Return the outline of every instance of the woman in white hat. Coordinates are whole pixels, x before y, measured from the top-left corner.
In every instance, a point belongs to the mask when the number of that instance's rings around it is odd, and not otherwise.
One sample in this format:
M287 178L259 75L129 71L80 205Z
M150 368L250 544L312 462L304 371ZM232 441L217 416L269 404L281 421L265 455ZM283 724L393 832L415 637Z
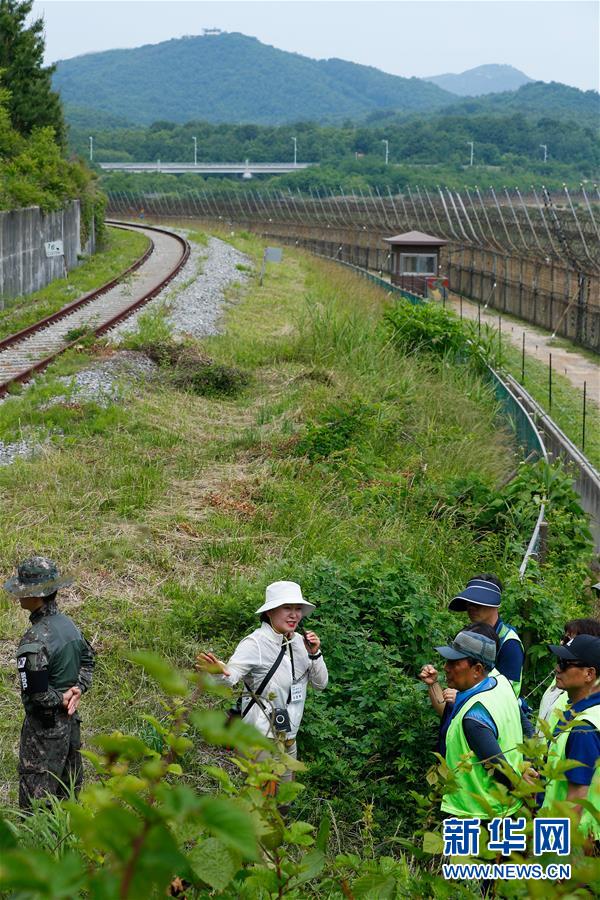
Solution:
M267 586L265 602L255 613L261 617L261 625L239 643L226 665L211 653L200 653L199 664L220 667L222 681L232 686L243 680L245 688L240 711L245 721L253 725L262 733L276 740L282 740L289 755L296 757L296 737L302 720L308 684L319 690L325 689L328 682L328 674L321 650L320 638L312 631L305 632L302 637L297 631L302 619L314 611L315 606L304 599L299 584L288 581L278 581ZM287 773L282 780L291 780L291 773Z

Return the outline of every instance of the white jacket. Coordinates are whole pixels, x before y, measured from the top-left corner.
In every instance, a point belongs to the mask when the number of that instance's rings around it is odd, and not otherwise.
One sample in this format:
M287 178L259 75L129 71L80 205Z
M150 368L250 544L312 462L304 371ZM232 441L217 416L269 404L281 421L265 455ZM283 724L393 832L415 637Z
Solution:
M303 714L308 683L318 690L324 690L328 683L328 673L322 654L315 660L310 659L301 635L294 633L292 640L286 642L286 652L272 677L261 693L260 698L263 708L255 701L243 721L255 726L263 734L274 737L271 726L272 710L276 708L287 708L292 729L286 734L288 739L294 738L299 729ZM220 676L221 682L234 686L242 680L255 692L275 661L284 643L284 636L274 630L269 623L263 622L260 627L240 642L227 664L230 676ZM293 680L301 689L301 698L295 702L289 702ZM242 713L251 701L251 695L244 690Z

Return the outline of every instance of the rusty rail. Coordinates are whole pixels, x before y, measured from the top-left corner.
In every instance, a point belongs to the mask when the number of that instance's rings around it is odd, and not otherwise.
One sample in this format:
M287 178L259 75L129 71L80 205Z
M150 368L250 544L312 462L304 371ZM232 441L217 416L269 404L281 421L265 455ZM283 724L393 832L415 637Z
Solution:
M19 344L26 338L69 316L73 312L89 304L117 285L146 262L154 250L154 241L140 258L114 279L34 324L0 341L0 351ZM175 238L182 245L182 254L177 264L165 278L142 296L90 332L97 336L104 333L126 318L159 294L185 264L189 258L190 246L186 239L167 229L154 226L107 220L107 224L123 228L159 232ZM0 383L0 396L6 394L12 384L27 382L34 374L43 370L59 356L77 344L80 339L75 339Z

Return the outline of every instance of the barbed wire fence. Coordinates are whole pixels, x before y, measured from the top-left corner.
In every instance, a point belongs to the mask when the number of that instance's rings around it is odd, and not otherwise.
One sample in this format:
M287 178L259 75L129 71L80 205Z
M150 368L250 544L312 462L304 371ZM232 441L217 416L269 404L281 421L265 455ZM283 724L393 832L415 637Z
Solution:
M299 192L246 189L227 193L198 191L160 193L156 192L110 191L109 200L111 212L136 212L141 206L149 215L197 217L231 221L274 222L345 229L360 228L388 233L399 228L410 230L429 230L448 240L503 253L519 254L567 263L579 270L600 274L600 232L593 206L585 189L574 199L565 185L563 204L552 198L545 186L524 196L519 189L504 189L502 203L492 187L485 196L479 188L460 192L440 187L434 192L418 186L404 194L383 195L378 188L354 191L351 195L324 189L310 189L308 196Z
M498 191L465 188L464 193L439 186L435 191L417 186L396 194L376 188L354 190L352 194L315 187L306 192L247 188L234 191L188 190L184 192L132 191L109 191L109 211L115 215L208 221L226 228L243 228L372 270L390 273L390 251L383 238L411 230L427 232L449 241L441 256L452 291L497 309L502 314L511 314L600 352L600 192L591 198L584 186L576 196L566 186L556 197L544 186L523 192L518 189Z

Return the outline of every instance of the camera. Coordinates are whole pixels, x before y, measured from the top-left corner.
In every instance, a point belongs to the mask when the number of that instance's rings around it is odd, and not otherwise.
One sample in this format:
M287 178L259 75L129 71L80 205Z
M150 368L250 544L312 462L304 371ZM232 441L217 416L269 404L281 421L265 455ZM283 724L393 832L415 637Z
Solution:
M291 723L287 709L283 708L275 708L273 711L273 726L275 731L288 733L291 729Z

